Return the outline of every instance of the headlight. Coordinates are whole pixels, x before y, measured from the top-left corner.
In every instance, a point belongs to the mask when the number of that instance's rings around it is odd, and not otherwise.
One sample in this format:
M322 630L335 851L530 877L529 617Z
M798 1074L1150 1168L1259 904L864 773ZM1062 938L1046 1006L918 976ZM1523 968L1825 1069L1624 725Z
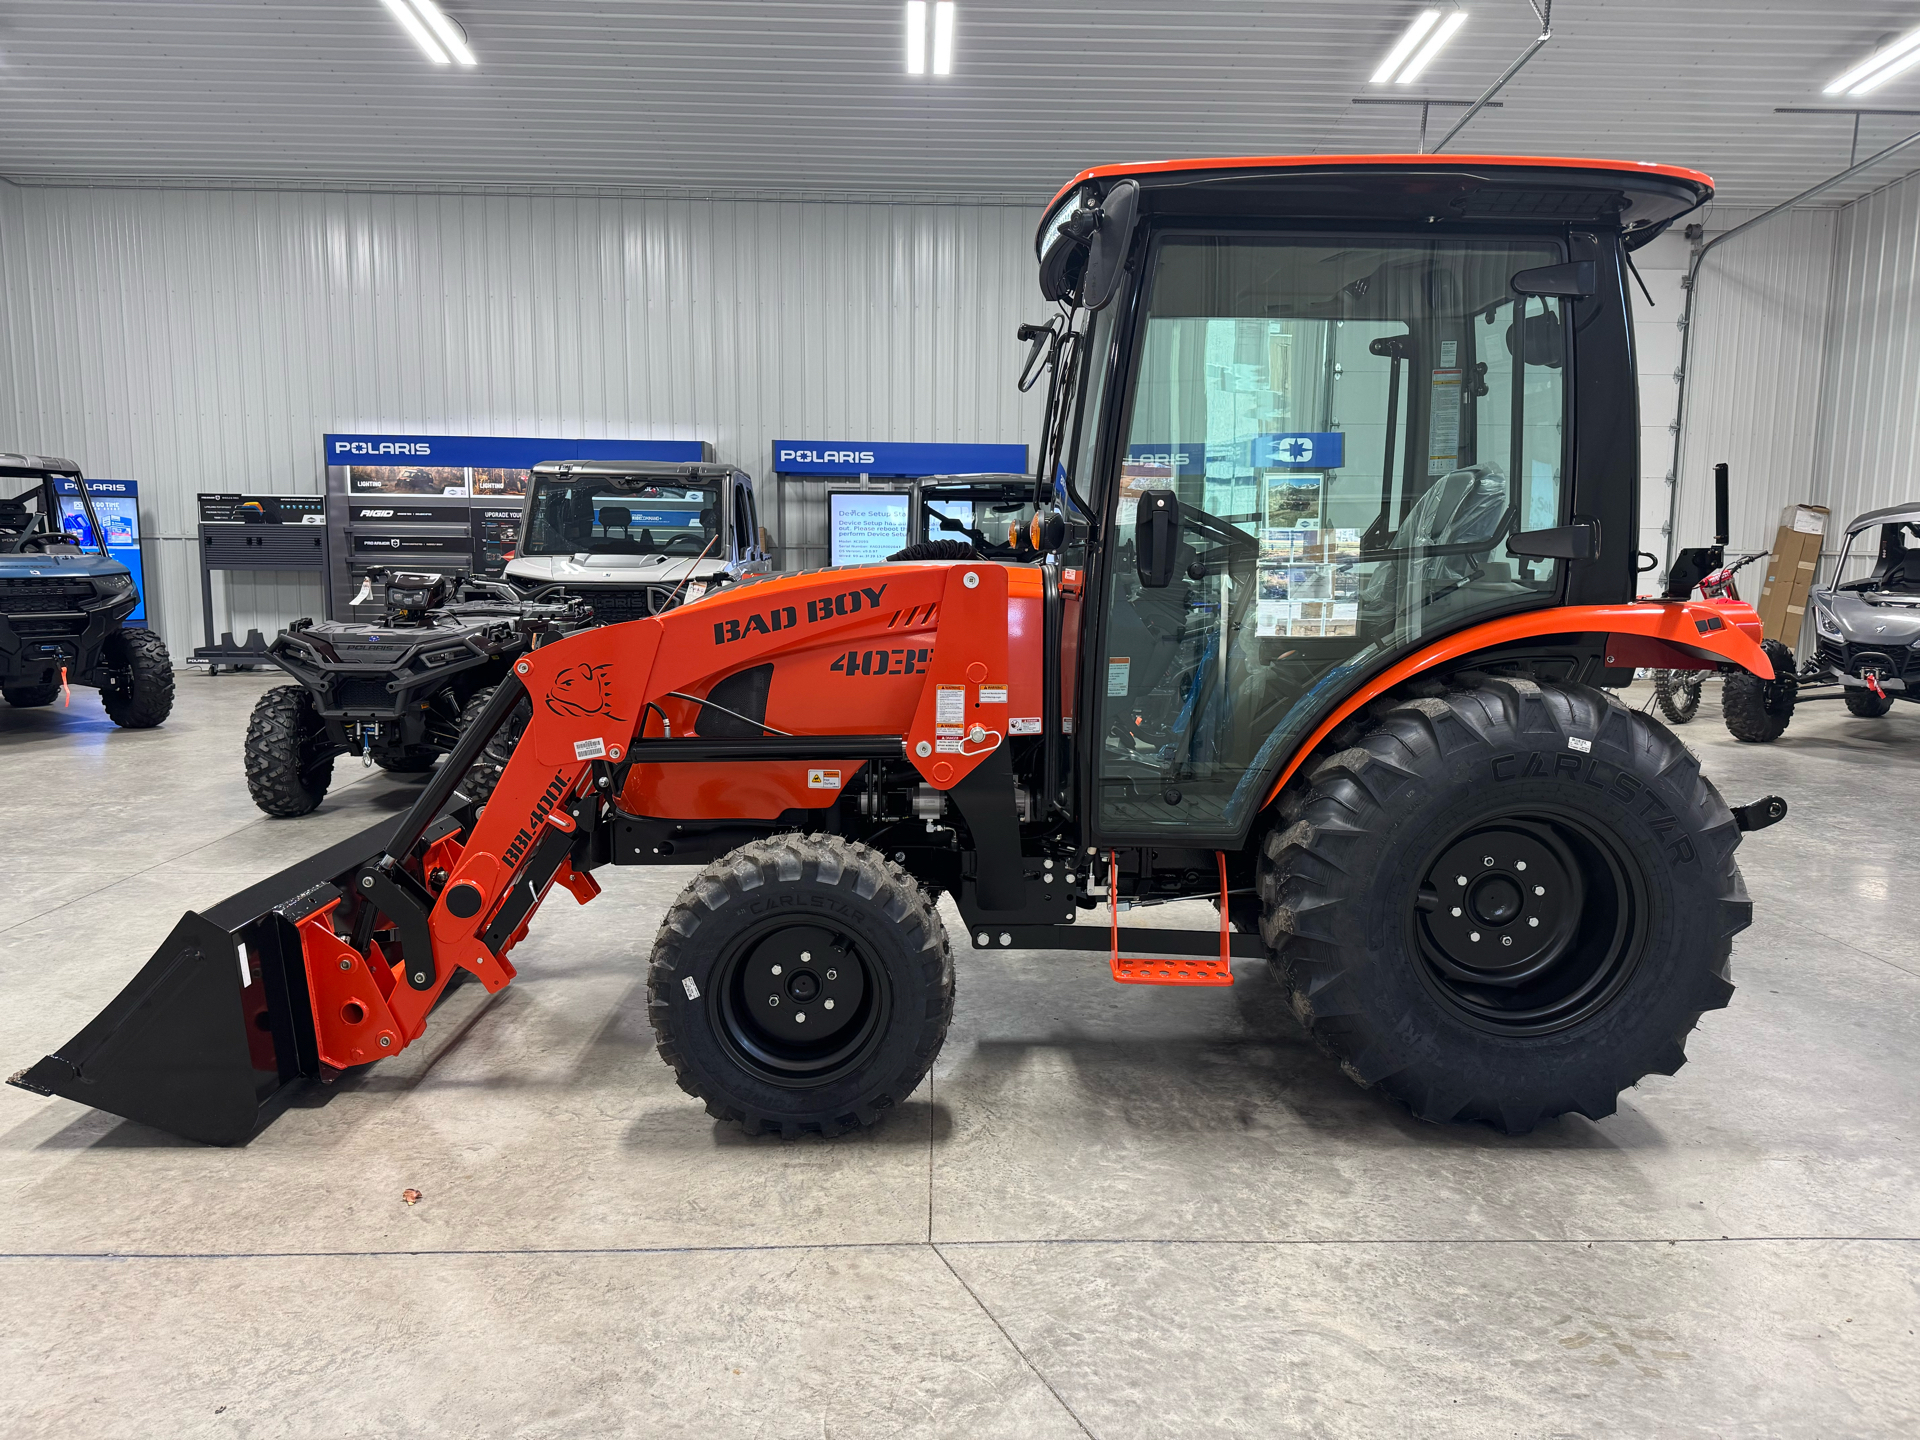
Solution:
M94 579L101 596L112 597L124 594L133 589L133 582L129 573L98 575Z
M1814 608L1814 615L1817 632L1823 637L1838 641L1842 639L1842 633L1838 623L1824 604L1817 597Z

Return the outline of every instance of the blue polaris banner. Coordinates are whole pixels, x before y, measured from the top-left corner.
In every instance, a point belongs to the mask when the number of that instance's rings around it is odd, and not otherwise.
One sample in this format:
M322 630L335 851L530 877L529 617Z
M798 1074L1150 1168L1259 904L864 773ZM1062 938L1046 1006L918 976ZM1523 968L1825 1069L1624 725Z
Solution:
M127 566L134 582L137 599L135 609L125 618L130 624L146 624L145 593L136 481L87 478L87 486L94 513L98 519L109 557ZM96 538L73 480L58 476L55 481L66 529L80 535L83 547L92 549Z
M397 467L417 465L522 470L546 461L581 460L687 463L711 460L711 448L706 442L602 439L358 434L327 434L322 438L326 465Z
M1026 474L1028 465L1026 444L961 444L775 440L772 469L777 473L799 475L865 475L889 478L977 474Z
M1344 462L1344 434L1339 432L1287 433L1259 435L1253 439L1252 464L1257 469L1292 468L1325 470L1340 468Z

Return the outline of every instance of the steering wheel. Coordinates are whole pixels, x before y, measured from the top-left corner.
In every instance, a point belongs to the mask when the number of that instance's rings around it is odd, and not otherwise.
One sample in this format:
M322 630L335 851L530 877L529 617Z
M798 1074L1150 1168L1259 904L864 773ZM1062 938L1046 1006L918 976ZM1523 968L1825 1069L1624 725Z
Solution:
M679 546L685 546L699 553L704 547L704 543L696 537L688 535L675 535L667 539L659 548L662 553L668 552Z
M80 538L72 532L46 532L25 536L19 543L19 550L25 551L31 548L44 553L48 546L58 544L80 546Z

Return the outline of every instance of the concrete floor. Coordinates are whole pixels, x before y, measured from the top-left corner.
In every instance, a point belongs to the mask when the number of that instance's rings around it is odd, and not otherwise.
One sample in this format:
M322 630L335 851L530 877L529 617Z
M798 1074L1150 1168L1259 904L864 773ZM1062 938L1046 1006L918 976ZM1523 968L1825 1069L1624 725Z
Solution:
M590 911L557 895L515 955L521 979L498 997L461 989L406 1055L304 1099L245 1149L206 1149L61 1101L0 1088L0 1431L8 1435L1914 1435L1917 1431L1917 715L1912 707L1877 722L1810 705L1775 746L1738 746L1720 725L1713 688L1686 736L1731 800L1781 792L1793 813L1741 851L1757 919L1737 943L1733 1006L1707 1017L1678 1076L1647 1081L1604 1123L1566 1118L1524 1138L1424 1125L1348 1082L1302 1038L1261 965L1244 963L1231 992L1114 987L1101 957L960 955L957 1021L932 1080L879 1131L830 1142L749 1141L712 1123L652 1050L641 975L660 913L686 873L618 871ZM1 711L0 1065L10 1072L68 1038L134 972L176 919L409 802L416 786L345 762L324 809L297 822L264 820L247 800L239 738L262 677L183 675L175 719L157 732L116 732L87 691L67 710Z

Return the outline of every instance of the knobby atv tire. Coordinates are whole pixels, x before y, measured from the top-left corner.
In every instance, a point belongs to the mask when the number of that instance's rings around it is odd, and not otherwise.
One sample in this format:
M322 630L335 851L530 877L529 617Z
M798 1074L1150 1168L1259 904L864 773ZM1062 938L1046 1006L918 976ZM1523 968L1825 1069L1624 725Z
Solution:
M309 691L299 685L270 688L257 701L247 729L244 751L246 779L252 799L263 812L278 817L294 817L310 813L319 806L330 785L334 753Z
M1850 687L1844 691L1844 703L1851 714L1864 718L1877 718L1887 715L1895 702L1891 695L1877 695L1865 689L1857 689Z
M1690 721L1698 711L1706 672L1656 669L1653 678L1655 703L1663 716L1670 724L1684 724Z
M750 842L708 865L677 898L657 936L648 982L649 1010L661 1057L673 1068L682 1090L703 1100L710 1115L737 1125L748 1134L833 1135L871 1124L910 1095L926 1075L947 1033L954 1000L954 968L947 935L929 899L908 872L865 845L832 836L791 834ZM856 1050L841 1070L785 1085L743 1060L728 997L762 944L796 928L832 931L860 949L875 1000L864 1050Z
M1765 681L1745 670L1732 671L1723 679L1722 712L1730 733L1738 740L1754 743L1771 742L1787 730L1795 709L1797 692L1795 654L1780 640L1766 639L1761 645L1774 667L1775 681Z
M103 643L102 654L104 674L100 690L103 706L110 719L121 728L136 729L156 727L168 717L174 702L175 685L169 652L158 634L143 628L129 628L110 634Z
M531 700L523 699L482 750L458 788L478 805L484 805L490 797L531 717ZM488 707L497 687L489 686L475 692L462 709L458 724L463 734Z
M1724 1006L1734 989L1729 981L1731 937L1751 922L1751 906L1733 856L1741 833L1697 761L1664 726L1614 697L1581 685L1489 678L1472 688L1408 701L1379 716L1352 746L1322 761L1305 784L1295 784L1266 840L1257 878L1265 910L1262 930L1295 1012L1317 1041L1363 1087L1379 1087L1427 1121L1480 1120L1511 1134L1572 1110L1596 1120L1616 1110L1616 1095L1648 1074L1672 1074L1684 1063L1684 1041L1703 1011ZM1464 943L1469 924L1440 920L1475 890L1424 896L1471 878L1455 875L1451 838L1468 838L1458 868L1470 871L1501 848L1481 837L1539 834L1557 838L1584 878L1572 931L1518 930L1524 948L1541 936L1571 937L1536 992L1449 983L1435 938L1447 924ZM1517 1003L1564 976L1573 998L1559 1016L1533 1027L1486 1016L1485 1006ZM1618 877L1614 921L1600 908L1609 876ZM1523 884L1553 878L1553 867L1538 861ZM1619 954L1611 971L1590 958Z
M40 707L50 704L59 696L61 689L60 684L0 688L0 695L9 705L20 708Z

